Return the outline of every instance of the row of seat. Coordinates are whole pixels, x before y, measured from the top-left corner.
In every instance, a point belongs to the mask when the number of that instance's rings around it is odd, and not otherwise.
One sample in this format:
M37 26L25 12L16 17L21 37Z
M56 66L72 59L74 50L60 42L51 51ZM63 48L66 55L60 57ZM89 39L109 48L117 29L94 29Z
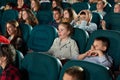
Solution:
M27 42L28 46L28 48L33 50L36 51L41 52L39 51L43 52L49 50L49 49L51 46L53 42L53 41L57 36L57 31L52 27L48 25L38 25L34 27L33 30L29 27L30 28L22 26L21 29L22 27L23 37L26 42ZM108 37L110 39L111 43L111 45L109 51L109 55L111 55L112 56L114 60L114 65L116 70L117 69L118 71L118 67L120 63L119 56L120 56L119 52L120 44L119 37L120 39L119 32L112 31L106 30L107 31L98 30L94 32L89 36L91 37L87 37L90 35L86 35L88 34L84 31L77 28L75 28L75 31L72 37L74 39L75 39L78 45L80 53L82 53L88 50L90 47L92 43L92 40L88 45L88 38L90 39L93 34L93 40L96 37L103 36ZM106 34L108 35L105 35Z
M87 32L82 30L78 28L75 28L74 31L73 35L71 37L76 41L79 48L80 53L83 53L90 49L91 45L92 45L93 41L96 37L102 37L100 36L107 37L110 41L110 46L108 50L108 54L113 58L114 64L114 69L117 70L118 70L118 68L120 64L120 50L119 52L120 46L120 33L119 31L105 30L99 30L95 31L89 36ZM34 27L28 40L28 44L27 42L29 49L30 49L36 52L45 52L49 50L54 40L57 36L57 32L54 27L51 27L47 25L39 25Z
M4 33L5 35L5 29L6 31L5 25L7 21L12 20L17 20L18 18L18 12L15 10L6 10L8 11L4 11L3 14L0 10L0 19L1 17L0 24L0 29L3 35ZM37 12L36 16L39 22L39 24L49 24L53 19L52 11L48 10L49 11L41 11ZM99 27L100 24L100 21L102 18L98 13L94 12L92 12L93 15L92 22L96 23ZM100 29L100 27L97 28Z
M66 69L72 66L79 66L83 67L83 68L85 72L85 80L112 80L112 76L111 75L107 69L107 68L104 67L98 64L96 64L84 61L75 60L71 60L65 63L64 66L61 66L61 65L58 59L55 58L51 56L47 55L43 53L42 53L32 52L34 53L27 54L23 60L22 63L21 70L23 71L27 71L23 73L23 75L28 74L28 76L24 76L25 79L23 80L28 80L26 79L31 80L63 80L62 78L64 73Z
M20 80L49 80L47 79L54 80L62 80L63 75L66 69L68 69L70 67L74 66L78 66L83 67L83 68L85 72L85 80L96 80L94 79L101 80L112 80L112 75L106 67L105 69L105 67L98 64L88 62L84 61L75 60L71 60L67 62L62 66L60 61L56 58L41 52L33 52L26 55L25 54L25 58L21 53L22 52L17 51L16 60L15 59L15 64L20 70L22 75L22 79ZM119 80L119 77L116 79ZM1 73L1 68L0 71Z
M78 2L71 4L66 2L62 2L61 4L63 9L70 7L74 9L76 13L79 13L81 10L86 9L92 10L90 11L96 10L96 4L98 3L93 3L89 4L88 2ZM41 8L41 10L51 10L51 3L47 2L44 2L40 4ZM112 7L110 3L107 3L107 4L104 10L105 11L108 13L111 11L113 10L111 10L112 8Z
M1 17L0 24L0 32L1 30L2 34L5 34L5 29L6 31L5 26L5 25L7 21L15 19L16 21L18 18L18 12L15 10L6 10L8 11L4 11L3 14L0 10L0 19ZM110 13L105 16L104 17L105 22L106 20L107 27L108 29L113 30L120 30L120 28L119 24L120 18L119 19L120 15L119 13ZM52 11L48 10L49 11L40 11L36 14L36 18L37 17L40 24L48 24L53 20ZM100 29L101 29L100 23L101 19L103 19L98 13L94 12L92 12L93 17L92 18L91 22L93 22L97 24L99 30Z

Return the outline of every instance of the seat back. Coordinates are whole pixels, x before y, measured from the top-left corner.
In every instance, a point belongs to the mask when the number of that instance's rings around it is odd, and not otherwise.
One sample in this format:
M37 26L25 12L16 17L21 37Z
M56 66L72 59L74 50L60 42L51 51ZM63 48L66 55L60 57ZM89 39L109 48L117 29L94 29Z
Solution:
M41 6L41 10L51 10L51 3L49 2L43 2L39 5Z
M114 65L114 69L117 70L118 70L118 68L120 64L120 49L119 51L120 47L120 39L119 41L120 37L120 33L115 31L105 30L96 30L98 31L94 31L90 36L86 47L86 51L90 49L91 45L92 45L95 38L98 37L104 37L108 38L110 42L110 46L107 52L108 52L108 56L109 54L113 59Z
M83 53L86 46L87 41L89 37L88 33L87 32L83 30L78 28L74 28L74 32L72 36L71 37L76 41L79 48L79 52L82 53Z
M15 66L20 69L22 62L22 61L24 57L23 55L20 51L16 50L16 57L15 62Z
M86 2L76 2L78 3L73 3L71 7L74 9L77 14L82 10L86 9L90 9L90 5Z
M32 28L33 27L27 24L21 23L19 26L21 30L24 41L27 43L28 40L31 34Z
M72 61L65 62L67 63L63 65L65 66L63 66L61 71L60 74L59 80L64 80L62 78L65 71L67 69L70 67L75 66L79 66L83 68L85 72L85 80L112 80L111 75L110 75L108 70L104 67L98 64L88 62L84 61L74 60L70 60Z
M0 0L0 7L5 6L7 2L6 0Z
M38 25L34 27L32 31L27 44L28 44L28 48L32 49L34 51L41 52L48 51L52 44L54 40L57 36L57 32L55 28L49 25Z
M103 18L100 14L96 12L92 12L92 18L91 22L96 23L98 27L96 28L100 29L101 27L100 26L100 22Z
M90 11L96 10L96 4L98 3L90 3Z
M29 80L58 80L58 78L60 70L61 65L59 63L57 59L51 56L44 54L40 53L36 53L35 52L28 54L25 56L23 60L21 69L23 69L27 71Z
M116 80L120 80L120 75L118 75Z
M0 10L0 33L2 33L1 22L2 14L2 10Z
M104 19L106 22L108 29L112 30L116 30L120 31L120 27L119 23L120 19L120 13L111 13L109 14L104 17Z
M62 2L62 8L64 9L72 7L71 6L71 4L66 2Z
M13 3L14 7L15 6L17 5L17 0L7 0L7 2ZM24 1L25 1L26 0L24 0Z
M37 14L36 16L39 22L39 24L49 24L53 19L52 11L48 10L44 11L45 10L40 10Z
M112 7L110 3L107 3L104 9L105 12L108 13L110 12Z

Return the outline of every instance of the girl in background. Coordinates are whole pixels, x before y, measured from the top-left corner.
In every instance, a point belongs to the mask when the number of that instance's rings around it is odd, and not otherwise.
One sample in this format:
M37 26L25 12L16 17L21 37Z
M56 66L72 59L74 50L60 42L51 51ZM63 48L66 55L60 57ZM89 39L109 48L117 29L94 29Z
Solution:
M25 55L27 50L27 46L26 48L25 43L22 37L22 35L18 22L15 20L11 20L13 21L8 21L6 24L6 36L10 41L10 42L15 48L16 49L20 51Z
M19 13L19 22L23 22L24 23L32 26L33 27L39 23L38 20L34 14L30 9L26 8L27 9L22 9Z

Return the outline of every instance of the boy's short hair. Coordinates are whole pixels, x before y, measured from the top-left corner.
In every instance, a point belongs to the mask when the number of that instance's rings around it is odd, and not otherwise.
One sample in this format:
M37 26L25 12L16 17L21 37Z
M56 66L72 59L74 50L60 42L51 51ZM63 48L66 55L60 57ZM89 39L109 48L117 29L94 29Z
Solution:
M61 15L63 13L63 9L62 8L57 6L58 7L55 7L51 10L54 11L58 11Z
M103 45L107 47L107 50L109 48L110 44L110 42L108 38L104 37L98 37L96 38L95 39L95 40L99 40L102 41Z
M74 80L85 80L85 76L83 68L78 66L73 66L69 68L64 72L67 74L73 77Z

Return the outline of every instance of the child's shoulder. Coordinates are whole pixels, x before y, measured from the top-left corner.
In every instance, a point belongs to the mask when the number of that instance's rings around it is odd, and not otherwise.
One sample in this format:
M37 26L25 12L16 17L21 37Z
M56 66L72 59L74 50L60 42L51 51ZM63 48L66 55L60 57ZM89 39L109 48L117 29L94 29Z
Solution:
M70 38L69 37L69 41L73 43L77 43L76 42L74 39Z

